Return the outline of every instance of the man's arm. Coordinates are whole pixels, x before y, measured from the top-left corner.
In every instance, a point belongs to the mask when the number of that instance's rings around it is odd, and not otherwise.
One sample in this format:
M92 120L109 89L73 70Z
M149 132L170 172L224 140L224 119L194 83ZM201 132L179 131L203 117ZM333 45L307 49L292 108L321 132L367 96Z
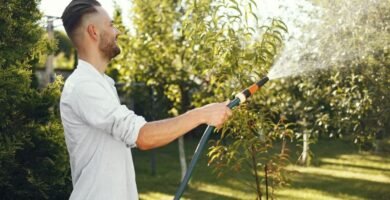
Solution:
M176 117L163 120L155 121L146 123L140 130L136 143L139 149L145 150L159 147L169 143L175 139L183 135L194 128L201 124L206 124L214 126L220 128L227 119L232 114L230 109L226 105L226 103L214 103L187 112L181 115Z

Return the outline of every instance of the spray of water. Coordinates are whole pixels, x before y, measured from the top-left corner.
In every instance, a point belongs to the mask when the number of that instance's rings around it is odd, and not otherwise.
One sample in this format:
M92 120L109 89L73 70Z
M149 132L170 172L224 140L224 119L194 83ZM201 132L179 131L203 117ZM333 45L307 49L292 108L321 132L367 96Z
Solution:
M390 29L390 20L379 20L371 15L375 14L380 16L380 12L383 12L383 5L390 3L389 0L371 0L363 1L359 0L339 1L335 1L326 6L315 6L308 0L285 1L280 0L271 2L277 9L273 17L279 17L288 25L289 31L285 46L279 57L270 71L268 75L270 79L274 79L305 74L308 74L333 67L345 66L348 61L363 59L372 52L374 48L379 48L375 45L381 44L384 48L388 48L390 43L387 36ZM374 43L372 38L376 38ZM378 42L382 38L383 42ZM266 0L264 4L268 4Z

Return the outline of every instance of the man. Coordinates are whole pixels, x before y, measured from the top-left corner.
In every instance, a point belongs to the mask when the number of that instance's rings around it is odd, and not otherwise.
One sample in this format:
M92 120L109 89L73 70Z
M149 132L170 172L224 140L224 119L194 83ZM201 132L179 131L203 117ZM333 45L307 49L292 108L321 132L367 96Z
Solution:
M214 103L187 112L177 117L153 122L146 122L143 117L137 115L126 107L120 104L113 80L104 73L110 60L120 53L116 41L119 31L113 26L112 21L107 13L96 0L73 0L66 8L62 16L63 24L67 33L78 53L78 67L66 81L62 93L60 105L61 117L65 132L65 137L70 159L73 186L73 190L70 199L94 200L101 199L138 199L134 170L130 147L137 147L143 150L159 147L172 141L199 125L204 123L218 127L220 127L232 113L225 103Z

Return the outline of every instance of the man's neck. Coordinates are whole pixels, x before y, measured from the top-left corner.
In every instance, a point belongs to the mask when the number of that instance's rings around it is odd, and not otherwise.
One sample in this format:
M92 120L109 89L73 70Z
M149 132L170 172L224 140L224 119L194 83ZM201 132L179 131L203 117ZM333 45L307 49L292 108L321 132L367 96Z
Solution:
M100 56L92 56L80 53L78 54L78 58L79 58L89 63L94 67L102 74L104 74L106 69L107 69L108 61L105 60L100 58Z

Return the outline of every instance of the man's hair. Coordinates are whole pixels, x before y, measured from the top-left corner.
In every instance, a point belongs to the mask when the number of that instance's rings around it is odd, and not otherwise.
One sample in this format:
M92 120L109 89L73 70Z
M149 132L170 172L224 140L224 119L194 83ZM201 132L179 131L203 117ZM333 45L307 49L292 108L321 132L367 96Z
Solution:
M62 18L63 25L68 35L73 42L73 34L76 29L80 26L81 20L84 15L92 13L97 12L95 6L101 6L101 5L98 1L94 0L72 0L69 4L65 9L63 13L61 18Z

